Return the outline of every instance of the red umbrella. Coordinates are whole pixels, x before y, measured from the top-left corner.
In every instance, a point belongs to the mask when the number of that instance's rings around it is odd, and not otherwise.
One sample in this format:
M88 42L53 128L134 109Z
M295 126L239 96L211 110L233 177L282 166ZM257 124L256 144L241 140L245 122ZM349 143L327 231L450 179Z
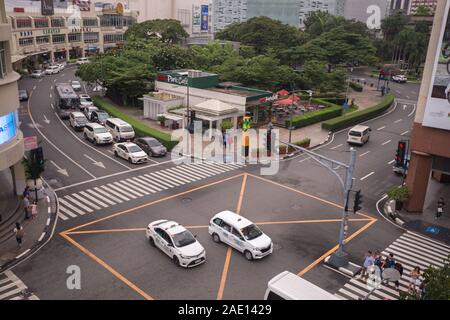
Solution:
M283 89L277 92L277 94L281 96L288 95L289 93L287 90Z
M300 101L300 97L296 96L291 96L291 97L281 100L275 102L274 104L277 105L291 105L296 103Z

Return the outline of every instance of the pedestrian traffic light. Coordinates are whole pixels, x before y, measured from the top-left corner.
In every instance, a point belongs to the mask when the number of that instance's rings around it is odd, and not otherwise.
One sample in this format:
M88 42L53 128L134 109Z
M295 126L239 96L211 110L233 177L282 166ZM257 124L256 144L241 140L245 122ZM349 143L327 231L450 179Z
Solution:
M44 166L45 160L44 162L43 147L39 147L30 151L30 157L31 167L33 178L38 178L40 175L44 170Z
M402 167L402 169L405 165L406 156L407 148L407 141L399 141L395 159L396 167Z
M362 200L363 196L361 194L361 190L358 190L355 194L354 204L353 211L355 213L356 213L362 209L361 204L362 204Z
M243 119L243 123L242 125L244 130L246 130L250 129L251 126L250 121L251 118L248 116L244 116Z

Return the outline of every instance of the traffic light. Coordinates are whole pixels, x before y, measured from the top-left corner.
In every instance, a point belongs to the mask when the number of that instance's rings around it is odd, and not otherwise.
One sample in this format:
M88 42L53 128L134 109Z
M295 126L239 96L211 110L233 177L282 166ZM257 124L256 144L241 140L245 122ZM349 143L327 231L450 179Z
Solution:
M247 130L251 128L250 119L252 119L248 116L244 116L243 119L243 121L242 126L244 130Z
M266 139L266 147L268 155L270 156L271 152L272 142L272 130L270 129L267 130Z
M354 204L353 211L355 213L356 213L362 209L361 204L362 204L362 200L363 196L361 194L361 190L358 190L355 194Z
M38 148L31 150L30 157L32 169L32 173L34 178L38 178L40 175L44 170L44 165L45 161L44 160L43 149L42 147L38 147Z
M397 167L404 167L405 165L405 161L407 150L407 141L399 141L397 151L395 160L396 166Z

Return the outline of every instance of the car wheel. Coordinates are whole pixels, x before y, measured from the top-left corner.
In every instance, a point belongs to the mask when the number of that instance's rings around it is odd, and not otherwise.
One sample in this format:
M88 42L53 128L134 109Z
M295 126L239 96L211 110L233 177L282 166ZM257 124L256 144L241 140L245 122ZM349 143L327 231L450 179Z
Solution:
M221 242L220 238L218 234L214 233L212 236L214 242L219 243Z
M249 261L253 260L253 256L251 252L247 250L244 252L244 254L246 259Z
M151 237L149 237L149 242L152 247L156 247L156 245L154 239Z
M180 266L180 264L179 260L175 255L173 258L173 261L176 266Z
M114 151L114 154L117 158L118 156L118 155L117 151Z
M98 145L98 140L96 139L94 139L94 145L98 146L96 145Z
M128 161L131 165L133 162L131 158L128 158Z
M88 140L88 137L86 133L83 134L84 139Z

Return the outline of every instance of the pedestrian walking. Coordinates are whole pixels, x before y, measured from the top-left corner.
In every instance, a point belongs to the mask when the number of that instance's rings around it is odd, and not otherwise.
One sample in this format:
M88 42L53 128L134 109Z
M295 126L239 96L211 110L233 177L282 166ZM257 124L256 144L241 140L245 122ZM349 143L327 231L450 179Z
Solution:
M30 193L30 187L28 186L26 186L22 194L23 198L28 197L29 199Z
M27 196L25 196L23 200L24 211L25 215L25 219L29 219L30 216L29 215L30 204L29 197Z
M36 202L35 200L32 205L30 207L31 215L31 219L33 219L37 216L38 212L37 200Z
M420 288L420 278L419 280L420 274L420 267L417 266L411 271L410 276L410 281L409 286L408 288L411 293L417 293L417 288Z
M392 253L390 253L388 257L387 256L382 266L383 269L392 268L394 268L396 262L394 258L394 254Z
M438 201L437 206L436 219L440 218L442 215L444 208L445 204L444 199L443 197L440 197Z
M381 252L378 250L376 250L374 254L374 265L378 266L380 269L381 270L383 263L382 259L383 259Z
M227 145L228 135L226 131L224 131L223 134L223 145L226 150Z
M14 230L14 232L18 246L18 248L21 248L22 244L22 242L24 235L24 230L22 226L21 226L19 222L16 222L16 226Z
M396 262L398 263L395 263L395 267L394 268L399 272L400 276L400 278L403 274L403 267L400 263ZM399 280L398 280L394 282L395 284L396 290L399 290Z
M373 265L374 265L374 261L375 261L373 256L372 251L369 250L364 257L363 266L362 270L361 271L361 279L365 278L367 275L367 268Z

